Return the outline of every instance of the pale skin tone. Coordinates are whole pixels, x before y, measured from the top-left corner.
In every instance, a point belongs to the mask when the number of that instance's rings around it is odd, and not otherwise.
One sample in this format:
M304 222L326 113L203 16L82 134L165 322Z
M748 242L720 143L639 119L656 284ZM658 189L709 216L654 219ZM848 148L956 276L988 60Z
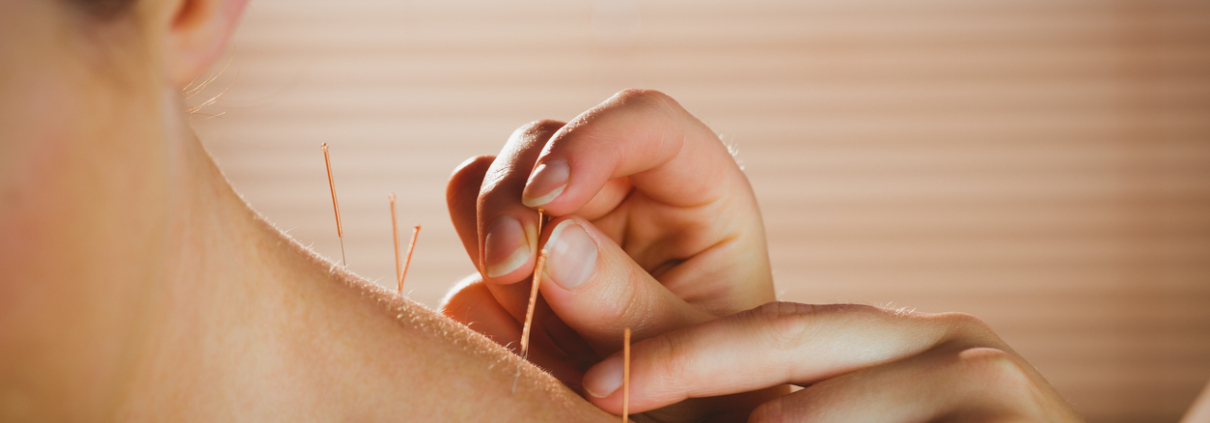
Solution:
M198 0L140 1L126 15L99 24L64 1L0 1L0 255L0 421L612 421L616 418L588 403L538 368L524 364L516 394L510 393L518 359L506 349L448 319L342 271L298 245L256 215L230 187L189 129L179 90L215 60L236 22L243 2Z

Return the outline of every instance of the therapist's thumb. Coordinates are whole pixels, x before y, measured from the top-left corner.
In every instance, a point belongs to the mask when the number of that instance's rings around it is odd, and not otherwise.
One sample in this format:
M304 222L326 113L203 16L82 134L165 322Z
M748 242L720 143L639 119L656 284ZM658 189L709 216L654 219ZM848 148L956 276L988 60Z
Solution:
M551 309L599 353L608 354L621 348L623 328L631 328L636 339L642 339L709 320L716 317L688 303L670 291L638 264L619 246L583 218L571 216L552 220L543 248L547 253L540 289Z

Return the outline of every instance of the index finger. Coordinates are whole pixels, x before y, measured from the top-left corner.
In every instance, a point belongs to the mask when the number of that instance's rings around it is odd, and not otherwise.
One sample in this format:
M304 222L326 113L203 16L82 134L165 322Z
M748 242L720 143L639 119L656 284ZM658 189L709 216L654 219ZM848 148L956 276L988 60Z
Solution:
M748 189L734 190L736 184L748 182L728 149L708 127L663 93L647 90L626 90L615 95L600 105L580 115L555 133L539 157L523 191L522 203L531 208L541 207L557 217L573 213L594 220L596 213L609 211L617 204L591 204L591 210L583 210L611 180L627 176L636 190L661 203L679 207L697 206L719 200L724 194L747 193ZM625 198L607 197L609 201L618 202Z
M632 411L641 412L677 403L686 399L746 392L786 383L802 385L911 357L950 341L957 341L1004 347L1002 342L975 318L957 313L938 314L908 313L868 306L842 304L820 305L774 302L752 310L644 340L632 346L630 404ZM621 357L615 354L588 370L584 377L584 387L594 403L609 411L620 411L622 399L620 391L622 366Z

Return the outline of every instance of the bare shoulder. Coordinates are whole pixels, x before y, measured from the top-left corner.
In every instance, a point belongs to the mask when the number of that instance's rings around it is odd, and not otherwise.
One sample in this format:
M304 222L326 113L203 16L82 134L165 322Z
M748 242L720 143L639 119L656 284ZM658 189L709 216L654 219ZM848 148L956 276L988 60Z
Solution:
M467 421L612 421L616 419L587 402L550 375L476 332L419 304L398 296L364 280L345 274L332 283L315 285L318 294L312 301L300 301L294 311L295 321L287 324L297 331L290 336L293 352L286 355L308 361L297 365L313 367L310 383L330 389L325 397L341 399L340 413L358 420ZM519 365L520 376L514 393L513 384ZM319 385L323 380L340 381L333 384Z

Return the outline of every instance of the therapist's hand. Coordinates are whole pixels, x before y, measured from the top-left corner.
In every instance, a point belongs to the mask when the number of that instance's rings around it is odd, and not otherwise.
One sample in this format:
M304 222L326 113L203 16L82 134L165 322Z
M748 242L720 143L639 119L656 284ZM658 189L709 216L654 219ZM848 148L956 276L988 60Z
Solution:
M642 412L691 398L743 393L789 382L806 388L767 402L750 413L744 410L718 416L708 421L763 422L1078 422L1082 421L1040 374L978 319L960 313L928 314L853 305L812 305L775 302L738 314L644 340L634 345L631 352L630 411ZM622 354L615 354L586 372L583 385L592 401L607 411L621 412Z
M632 328L636 341L710 320L774 300L774 294L763 225L750 184L727 148L713 132L668 96L652 91L628 90L620 93L569 122L540 121L517 130L497 157L484 156L467 161L452 176L446 193L453 222L480 274L447 298L442 311L499 342L516 347L525 313L538 244L548 252L532 339L531 360L578 389L580 372L621 347L623 328ZM538 234L537 210L540 206L553 218Z

